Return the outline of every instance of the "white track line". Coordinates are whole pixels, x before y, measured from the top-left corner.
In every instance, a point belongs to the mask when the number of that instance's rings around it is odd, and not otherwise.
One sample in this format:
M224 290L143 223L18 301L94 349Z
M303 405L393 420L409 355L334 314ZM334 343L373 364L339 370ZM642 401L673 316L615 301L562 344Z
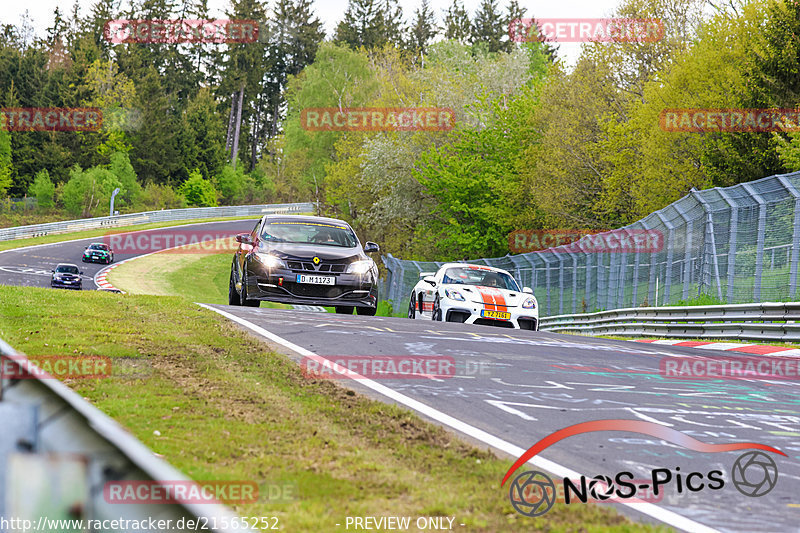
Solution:
M526 450L499 438L376 382L361 376L355 376L359 383L375 391L428 417L514 457L520 457ZM671 526L686 531L704 533L714 533L718 531L673 512L645 502L633 503L621 502L626 506ZM309 359L331 365L330 361L302 347L280 337L251 322L224 311L198 303L202 307L217 313L242 326ZM578 478L579 473L552 461L537 456L528 461L532 465L552 473L559 477ZM352 372L334 363L331 368L338 373L354 376Z

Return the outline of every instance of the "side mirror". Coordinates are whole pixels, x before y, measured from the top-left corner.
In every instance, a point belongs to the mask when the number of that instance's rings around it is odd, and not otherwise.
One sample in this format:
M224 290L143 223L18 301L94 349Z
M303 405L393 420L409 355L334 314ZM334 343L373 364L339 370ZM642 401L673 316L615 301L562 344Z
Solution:
M364 252L367 253L372 253L379 252L380 250L379 245L373 242L367 241L364 246Z
M435 278L431 276L428 276L423 279L423 280L433 286L437 286L435 285L437 284Z
M529 287L523 287L522 292L528 294L533 294L533 290Z
M84 274L84 271L79 271L79 274L82 275Z
M243 233L235 236L235 241L241 244L245 244L252 245L253 243L249 233Z
M50 270L51 273L55 273L55 270Z

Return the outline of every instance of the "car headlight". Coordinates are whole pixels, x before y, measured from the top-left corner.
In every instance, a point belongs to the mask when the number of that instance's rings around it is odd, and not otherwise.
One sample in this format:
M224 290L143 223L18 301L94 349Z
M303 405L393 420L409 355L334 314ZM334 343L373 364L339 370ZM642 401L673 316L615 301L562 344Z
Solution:
M358 260L360 261L355 261L350 264L347 269L347 273L359 274L363 274L369 272L373 267L375 263L371 260Z
M282 268L287 268L283 260L276 256L271 254L267 254L255 253L257 258L265 267L269 269Z
M532 309L536 308L536 299L532 297L528 297L522 304L522 308L528 309Z
M445 292L445 296L450 299L457 301L465 301L465 298L459 291L450 289L446 289Z

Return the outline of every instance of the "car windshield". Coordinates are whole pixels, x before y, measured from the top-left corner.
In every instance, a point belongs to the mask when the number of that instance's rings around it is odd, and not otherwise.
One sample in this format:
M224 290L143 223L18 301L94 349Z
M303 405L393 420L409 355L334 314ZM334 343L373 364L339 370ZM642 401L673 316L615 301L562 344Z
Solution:
M443 277L443 284L460 284L499 288L514 291L520 291L519 287L513 277L505 273L474 266L476 267L456 267L447 269Z
M313 244L342 247L354 247L359 242L350 227L327 223L283 221L278 221L266 224L261 235L262 240L269 242L279 242L301 244Z
M91 244L88 249L95 250L99 250L106 251L108 250L108 246L104 244Z
M54 270L58 273L63 273L78 274L79 270L78 270L77 266L71 265L60 265Z

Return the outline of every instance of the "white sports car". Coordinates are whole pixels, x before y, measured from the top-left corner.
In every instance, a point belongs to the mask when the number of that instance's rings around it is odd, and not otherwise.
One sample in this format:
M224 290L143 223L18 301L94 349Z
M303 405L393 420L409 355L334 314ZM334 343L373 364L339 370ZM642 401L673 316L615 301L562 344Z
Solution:
M408 310L408 318L495 326L520 329L537 330L539 324L538 305L531 289L527 287L521 289L513 277L505 270L486 266L461 263L449 263L442 266L436 273L424 272L420 274L420 279L411 292Z

